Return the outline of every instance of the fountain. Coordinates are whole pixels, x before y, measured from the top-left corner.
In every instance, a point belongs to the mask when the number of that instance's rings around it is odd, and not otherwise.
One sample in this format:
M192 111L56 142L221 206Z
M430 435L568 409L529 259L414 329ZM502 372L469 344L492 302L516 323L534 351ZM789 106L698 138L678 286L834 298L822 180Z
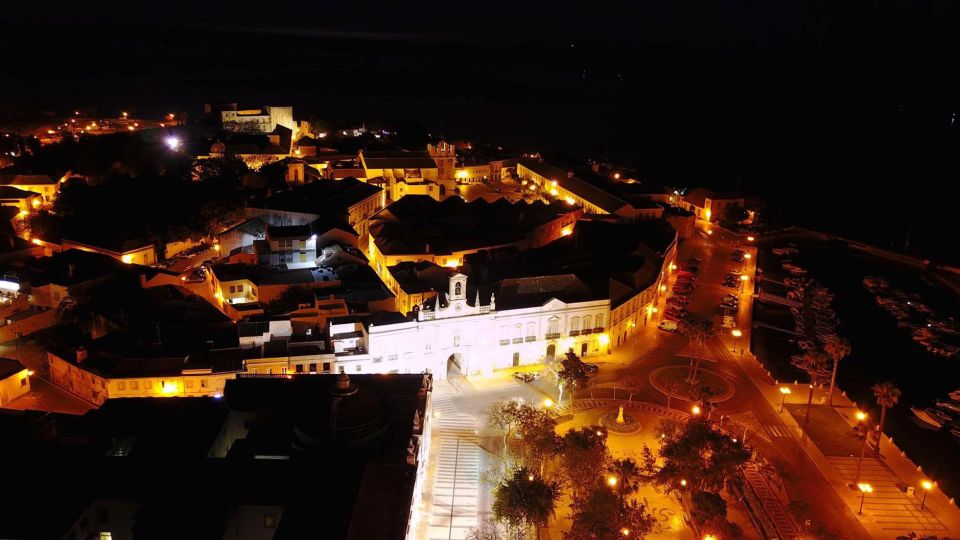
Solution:
M609 433L624 434L632 434L638 432L641 426L638 420L631 414L625 414L623 404L616 413L612 411L604 414L600 419L600 424L607 429Z

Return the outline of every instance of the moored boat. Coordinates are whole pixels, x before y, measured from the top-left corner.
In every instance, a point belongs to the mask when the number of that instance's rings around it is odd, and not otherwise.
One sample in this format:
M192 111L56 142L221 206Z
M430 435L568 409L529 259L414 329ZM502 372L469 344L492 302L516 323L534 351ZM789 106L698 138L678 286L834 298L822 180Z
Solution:
M926 424L938 429L942 427L943 421L935 412L935 410L929 409L923 409L916 407L911 407L911 411L917 419Z

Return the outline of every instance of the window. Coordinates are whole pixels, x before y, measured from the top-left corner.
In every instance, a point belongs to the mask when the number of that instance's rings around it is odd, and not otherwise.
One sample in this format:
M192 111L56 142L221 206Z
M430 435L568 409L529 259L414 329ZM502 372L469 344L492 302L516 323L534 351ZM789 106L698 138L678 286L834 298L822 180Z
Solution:
M578 332L580 328L580 318L578 317L572 317L570 321L570 331L571 333L576 332Z
M588 315L583 317L583 326L584 330L593 328L592 323L592 317Z
M392 361L396 361L398 358L399 357L398 354L392 354L388 356L388 360L392 362Z
M603 329L604 325L603 326L604 316L601 314L597 314L596 317L595 324L595 328Z
M143 387L144 391L150 391L151 387L151 382L149 381L144 381L143 383Z
M551 336L559 334L560 328L560 318L555 316L549 319L548 324L548 335L552 335Z
M139 382L137 381L131 381L130 386L131 390L139 390Z
M534 337L536 334L536 323L532 322L528 322L526 326L526 335L529 339L529 337Z
M200 382L200 387L203 388L207 388L208 386L208 380L206 379L201 379Z
M110 532L100 532L99 535L99 540L112 540L112 533Z
M302 364L298 364L295 369L296 371L296 373L303 373L304 370L303 369L304 366Z
M432 344L428 342L425 345L426 352L427 351L431 351L432 347Z
M194 382L193 380L188 378L185 383L186 387L189 388L193 388L194 386Z
M286 367L282 367L281 370L281 374L287 374L288 370L288 368Z
M53 300L59 302L60 298L60 294L59 291L54 291L53 294Z
M356 371L359 372L361 372L362 366L358 364L356 367Z
M462 293L462 284L461 282L457 282L456 284L455 282L455 292L454 290L455 295L459 297Z
M125 381L119 381L117 384L117 389L120 391L125 391L126 389L126 385Z
M323 368L323 372L325 373L329 373L333 370L332 369L331 363L327 362L324 362L322 366Z
M454 335L454 347L459 347L460 345L460 335Z
M317 371L317 364L315 363L310 363L309 366L309 372L312 373L316 373Z

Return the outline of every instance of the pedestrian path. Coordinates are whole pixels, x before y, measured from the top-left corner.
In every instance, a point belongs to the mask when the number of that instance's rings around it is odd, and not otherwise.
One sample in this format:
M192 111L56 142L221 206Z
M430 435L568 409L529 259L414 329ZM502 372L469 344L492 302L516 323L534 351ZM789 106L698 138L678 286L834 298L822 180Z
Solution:
M480 489L480 457L478 432L479 422L474 416L462 413L458 410L454 401L457 396L438 396L433 401L434 418L432 422L433 444L437 446L435 463L430 464L432 475L429 515L425 518L426 535L420 537L432 540L463 540L478 523L478 509Z
M888 531L892 536L910 531L931 535L942 535L948 529L929 508L920 509L922 494L917 493L910 495L906 493L907 486L880 460L873 457L865 457L861 469L859 479L856 478L858 458L842 457L829 457L825 458L834 472L846 485L852 485L857 481L870 484L874 490L863 498L863 515L884 531ZM859 503L860 492L851 488L850 493Z
M782 437L792 437L792 435L789 428L784 425L768 424L764 424L764 428L773 438Z
M795 538L798 534L797 528L785 509L785 501L772 487L762 472L756 465L751 463L746 466L744 476L748 487L756 497L761 507L757 510L762 511L772 524L778 534L779 538L786 540Z

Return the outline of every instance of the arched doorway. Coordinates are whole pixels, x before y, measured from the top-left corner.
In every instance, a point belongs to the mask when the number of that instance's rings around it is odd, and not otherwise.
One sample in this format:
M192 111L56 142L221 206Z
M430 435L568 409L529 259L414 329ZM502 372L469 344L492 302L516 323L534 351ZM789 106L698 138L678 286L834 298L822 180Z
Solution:
M550 363L554 361L556 352L556 344L549 344L546 350L546 363Z
M461 357L459 353L454 353L448 358L447 363L447 378L463 376L462 367L462 361Z

